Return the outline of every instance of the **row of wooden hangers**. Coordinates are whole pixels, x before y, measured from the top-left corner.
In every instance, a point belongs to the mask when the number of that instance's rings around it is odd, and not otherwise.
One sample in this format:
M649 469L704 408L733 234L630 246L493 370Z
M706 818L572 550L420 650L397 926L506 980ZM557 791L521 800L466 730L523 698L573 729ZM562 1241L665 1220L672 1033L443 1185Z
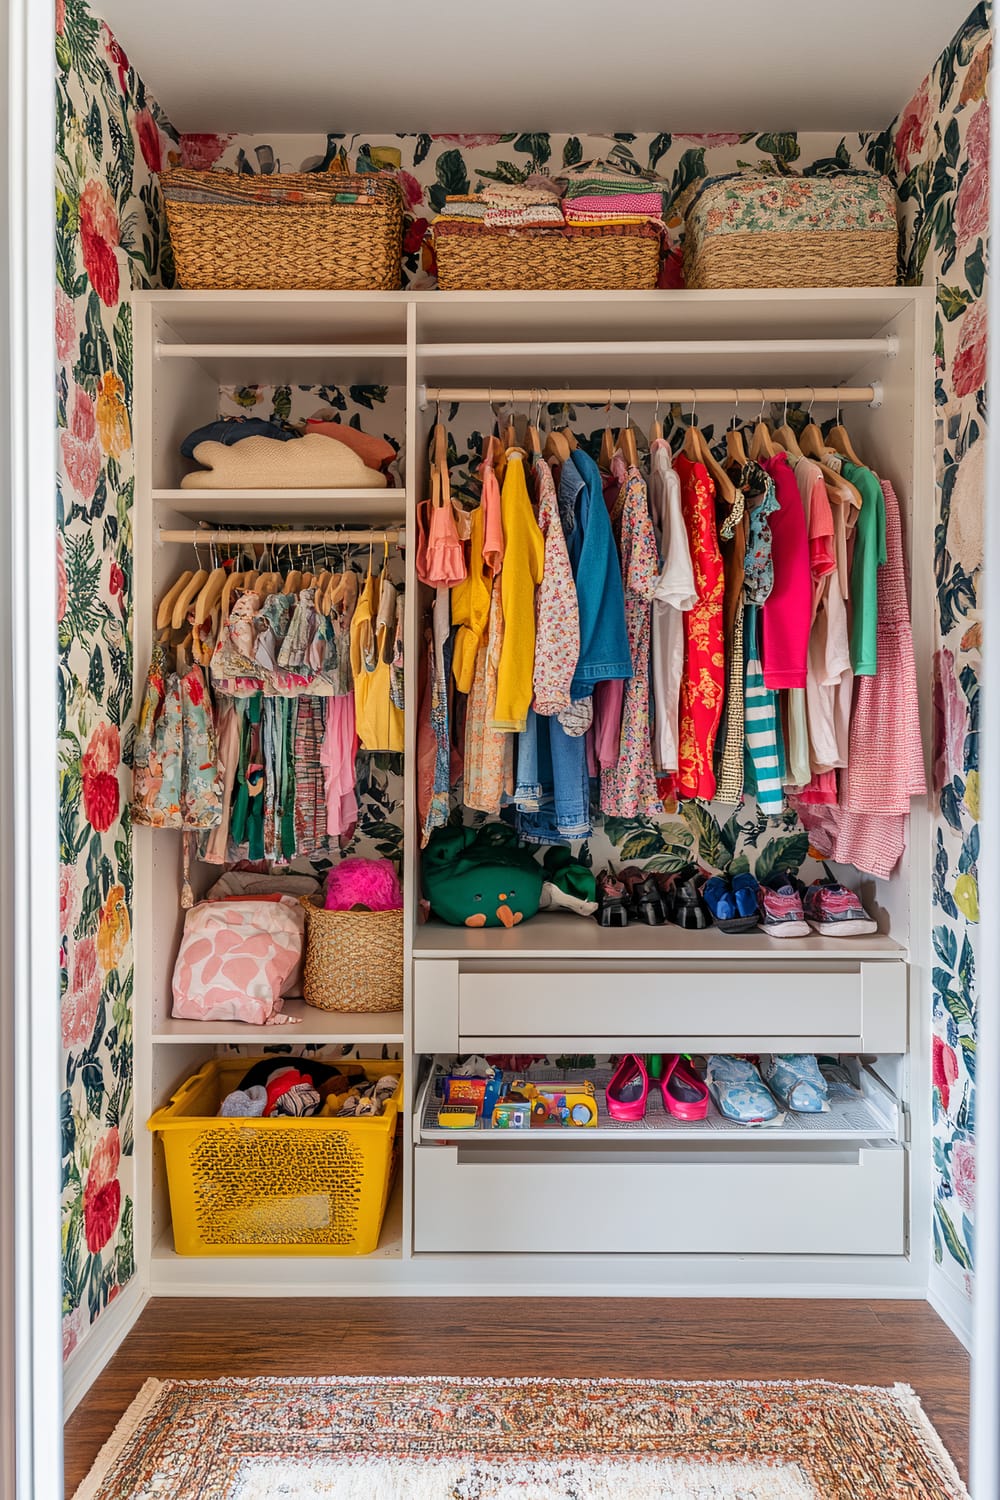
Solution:
M753 429L747 450L743 428L735 415L726 435L727 462L743 467L749 459L771 458L781 449L795 458L808 457L819 465L831 500L850 503L854 516L862 505L861 491L828 463L834 453L862 465L838 410L837 419L826 436L812 419L810 406L806 425L799 436L789 424L786 401L783 422L775 430L763 419L763 409ZM507 454L536 455L564 464L578 443L568 426L547 432L543 446L540 426L541 398L534 422L529 408L524 447L518 444L513 408L508 413L501 442L493 435L484 439L484 458L489 444L494 444L495 463L500 477ZM730 506L735 502L736 486L724 467L716 459L698 425L695 408L686 429L682 452L691 460L703 463L713 480L720 498ZM608 423L603 431L598 463L603 470L610 470L616 452L620 453L627 466L638 467L639 458L637 437L627 402L624 426L616 434ZM657 404L649 434L649 443L663 439L664 431ZM446 452L446 434L439 418L437 425L440 435L436 452Z
M237 593L253 591L263 599L272 594L296 595L304 588L315 587L314 603L319 612L326 614L344 597L346 573L323 566L290 567L283 573L274 566L276 560L265 546L261 557L243 571L216 562L210 570L203 567L196 547L197 569L184 570L161 597L155 617L155 627L161 642L182 631L189 623L200 633L218 615L218 624L228 618ZM374 543L369 543L369 573L372 569ZM383 566L388 560L388 545L385 541ZM345 563L352 549L346 546L343 556ZM190 644L190 634L178 644Z

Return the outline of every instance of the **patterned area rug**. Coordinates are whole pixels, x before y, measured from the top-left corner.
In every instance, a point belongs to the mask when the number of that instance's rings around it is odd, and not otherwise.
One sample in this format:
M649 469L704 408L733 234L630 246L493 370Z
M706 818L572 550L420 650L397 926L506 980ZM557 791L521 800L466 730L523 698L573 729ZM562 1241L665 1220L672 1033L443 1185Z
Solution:
M821 1382L729 1383L352 1377L147 1382L101 1454L75 1500L309 1500L664 1500L968 1500L966 1489L911 1388L854 1387Z

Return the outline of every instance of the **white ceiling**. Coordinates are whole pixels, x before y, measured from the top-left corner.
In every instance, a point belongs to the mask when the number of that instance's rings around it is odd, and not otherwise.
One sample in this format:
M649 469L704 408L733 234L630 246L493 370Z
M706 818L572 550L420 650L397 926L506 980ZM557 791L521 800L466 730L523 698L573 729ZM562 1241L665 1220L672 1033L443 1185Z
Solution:
M357 131L497 132L514 128L540 130L721 132L739 130L855 131L884 128L910 96L973 6L971 0L669 0L558 0L283 0L96 0L95 5L178 130L197 132L286 133Z

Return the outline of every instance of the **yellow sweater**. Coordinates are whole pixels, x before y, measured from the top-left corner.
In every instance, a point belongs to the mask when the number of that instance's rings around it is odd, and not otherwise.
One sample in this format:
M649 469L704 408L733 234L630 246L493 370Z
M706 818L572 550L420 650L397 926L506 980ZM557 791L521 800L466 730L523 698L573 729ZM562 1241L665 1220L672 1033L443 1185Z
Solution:
M525 730L528 710L532 702L534 657L536 633L535 610L535 591L543 576L544 539L535 519L525 479L523 461L519 454L511 454L508 459L503 485L501 509L505 550L500 581L505 633L498 670L496 703L491 728L507 732L520 732Z

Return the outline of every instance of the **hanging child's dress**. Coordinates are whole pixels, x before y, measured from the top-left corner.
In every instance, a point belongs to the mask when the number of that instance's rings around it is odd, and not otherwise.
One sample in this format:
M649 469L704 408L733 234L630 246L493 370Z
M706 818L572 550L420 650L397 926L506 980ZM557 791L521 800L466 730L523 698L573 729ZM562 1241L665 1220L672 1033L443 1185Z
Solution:
M627 470L612 520L619 543L625 598L625 610L633 673L625 684L618 758L614 765L601 769L601 806L605 814L620 817L663 816L662 802L658 794L652 761L649 710L649 673L651 604L660 571L655 536L648 506L646 484L637 467Z
M704 465L679 454L674 464L681 481L682 503L699 602L685 616L686 660L680 696L678 773L676 783L678 798L712 800L717 786L713 766L713 750L722 710L725 679L725 660L723 630L724 572L717 539L714 509L714 485Z

